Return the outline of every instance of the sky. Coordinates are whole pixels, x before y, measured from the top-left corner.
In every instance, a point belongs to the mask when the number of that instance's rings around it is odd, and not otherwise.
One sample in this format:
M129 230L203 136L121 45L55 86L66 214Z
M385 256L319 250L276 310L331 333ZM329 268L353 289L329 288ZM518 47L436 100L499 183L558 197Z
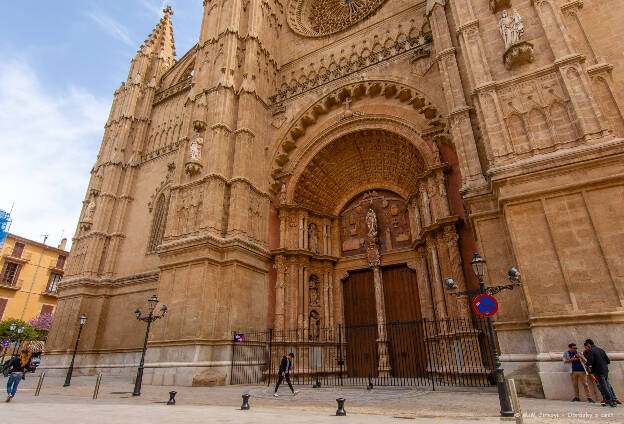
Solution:
M159 20L166 5L171 5L174 11L173 22L177 55L179 59L197 42L201 24L202 0L62 0L54 2L37 0L33 2L5 2L3 24L0 28L0 152L0 209L12 212L11 233L41 242L45 233L49 236L47 245L57 246L64 236L71 241L76 229L92 166L95 162L114 92L127 77L131 60Z

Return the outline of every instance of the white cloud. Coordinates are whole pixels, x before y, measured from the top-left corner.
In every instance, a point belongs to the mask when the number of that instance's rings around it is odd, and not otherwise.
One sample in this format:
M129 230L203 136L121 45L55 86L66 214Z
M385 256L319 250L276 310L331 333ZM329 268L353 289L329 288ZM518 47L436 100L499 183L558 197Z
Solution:
M127 28L113 18L101 12L90 11L85 14L97 24L105 33L131 47L134 47L136 43L132 41Z
M35 240L42 241L41 234L50 234L48 244L54 245L59 243L63 229L65 237L71 240L77 224L92 165L95 161L111 101L107 99L97 98L83 88L71 87L61 93L46 92L32 68L24 61L17 58L10 58L0 63L0 208L8 210L14 202L12 233Z

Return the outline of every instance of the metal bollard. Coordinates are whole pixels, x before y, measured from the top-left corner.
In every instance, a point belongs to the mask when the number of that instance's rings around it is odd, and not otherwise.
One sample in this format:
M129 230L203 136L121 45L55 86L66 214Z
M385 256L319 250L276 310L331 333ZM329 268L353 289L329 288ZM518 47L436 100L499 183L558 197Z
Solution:
M34 396L39 396L42 387L43 381L45 377L45 372L41 372L43 373L41 374L36 388Z
M372 390L374 387L372 381L370 373L368 376L368 381L367 390Z
M249 401L250 395L248 394L244 394L242 395L243 403L241 407L241 410L249 410L250 408Z
M319 376L317 371L316 376L316 381L314 385L313 384L313 388L321 388L321 384L319 380Z
M101 382L102 377L102 373L98 373L97 380L96 378L96 383L94 389L93 398L91 399L97 399Z
M338 408L336 412L336 416L346 416L346 412L344 408L344 404L346 400L347 399L341 398L337 398L336 400L338 404Z
M168 400L167 405L174 405L176 404L175 397L177 393L176 391L173 391L169 392L170 399Z

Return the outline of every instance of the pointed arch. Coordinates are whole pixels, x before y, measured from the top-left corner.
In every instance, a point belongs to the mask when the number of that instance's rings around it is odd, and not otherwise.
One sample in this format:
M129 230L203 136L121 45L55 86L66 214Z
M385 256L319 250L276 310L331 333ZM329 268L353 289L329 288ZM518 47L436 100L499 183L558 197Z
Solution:
M531 148L529 140L527 136L526 129L523 118L519 114L513 113L508 119L508 129L513 148L515 153L519 154L529 152Z
M155 205L151 228L147 250L148 253L155 252L164 239L164 236L167 218L169 198L167 191L162 191L158 196Z

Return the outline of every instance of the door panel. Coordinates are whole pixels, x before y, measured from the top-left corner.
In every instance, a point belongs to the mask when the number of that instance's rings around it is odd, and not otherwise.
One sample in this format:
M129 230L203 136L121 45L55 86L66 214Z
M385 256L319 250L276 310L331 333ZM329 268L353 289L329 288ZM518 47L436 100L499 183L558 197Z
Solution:
M424 332L422 326L420 304L415 273L404 265L395 267L383 268L382 273L384 291L387 332L393 377L413 377L425 375L426 367L426 355L424 339Z
M351 272L347 280L343 283L345 327L345 333L347 368L348 377L377 377L378 362L376 340L377 335L376 314L373 274L372 270L361 271Z

